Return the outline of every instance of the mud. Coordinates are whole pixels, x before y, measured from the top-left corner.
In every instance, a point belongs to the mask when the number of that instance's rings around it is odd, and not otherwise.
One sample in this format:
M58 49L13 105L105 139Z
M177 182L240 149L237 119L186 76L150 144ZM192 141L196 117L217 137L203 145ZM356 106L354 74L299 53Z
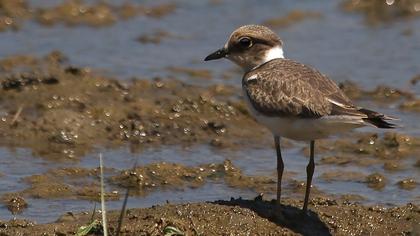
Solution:
M144 195L154 190L157 190L163 188L171 188L180 190L187 186L193 188L201 187L211 175L216 175L217 169L219 169L220 165L213 164L194 167L186 167L188 166L172 163L160 162L162 163L154 163L146 166L138 167L132 170L127 170L123 171L118 175L111 178L111 182L125 188L135 188L134 194L139 195Z
M420 112L420 100L415 92L408 90L398 89L386 86L379 86L372 90L363 89L354 83L350 81L346 81L339 84L344 93L352 99L363 100L372 100L379 104L383 104L385 105L391 103L396 104L399 109L406 112ZM419 76L417 76L410 80L410 84L415 85Z
M118 200L120 197L120 193L130 189L130 195L135 196L145 196L155 191L172 190L176 190L181 191L187 188L198 188L209 182L215 183L216 182L223 183L232 188L248 189L261 194L274 194L276 190L276 178L273 176L250 176L243 174L242 170L236 166L229 160L226 160L222 163L214 163L196 166L187 166L182 164L161 162L153 163L143 166L137 166L136 168L119 171L107 168L105 172L107 185L111 187L106 191L105 196L107 200ZM73 167L71 168L61 168L51 169L45 173L33 175L23 178L22 182L28 183L28 187L21 191L6 193L3 196L3 202L12 208L19 208L20 212L28 205L23 202L23 197L27 198L44 199L73 199L99 201L100 194L98 168L93 169L79 168ZM291 179L294 174L286 173L283 178L285 183L289 182L289 188L292 192L303 193L305 186L304 182ZM320 192L314 188L313 193L316 194Z
M3 198L8 199L12 199L25 197L37 199L77 199L99 201L100 199L100 186L98 174L98 168L92 169L79 168L73 167L75 168L64 168L52 169L45 173L29 176L21 180L29 185L27 188L21 191L12 193L4 193ZM112 190L105 193L106 200L118 200L120 196L118 191ZM115 170L109 169L105 173L111 173Z
M191 78L210 79L212 78L212 74L210 70L202 69L196 69L180 67L168 67L167 70L172 73L176 75L183 75L187 76ZM218 88L220 89L218 90L223 90L223 86Z
M157 78L150 80L134 80L127 82L121 82L114 78L108 78L87 68L79 68L69 65L65 56L57 51L42 58L27 56L15 56L0 60L0 77L2 98L0 102L1 116L0 127L2 131L2 146L30 148L38 156L56 159L76 159L92 151L94 147L115 147L128 145L133 151L164 144L180 144L184 145L207 144L220 148L236 148L244 145L253 146L271 145L270 135L250 117L244 104L239 97L240 91L230 86L221 84L205 87L190 85L173 78ZM351 153L367 154L386 158L407 156L419 151L420 142L418 138L395 133L389 133L383 137L371 136L359 138L358 142L342 139L335 141L334 146L328 141L318 142L317 153L336 150ZM381 87L371 91L364 91L348 85L342 86L346 92L363 96L375 97L380 101L412 99L411 93ZM207 70L189 69L177 67L168 69L173 73L194 78L212 78L212 74Z
M387 181L385 177L385 176L381 175L383 174L378 173L374 173L366 177L365 181L368 187L369 187L376 190L380 190L384 188Z
M1 31L12 30L18 30L21 26L22 22L30 17L31 13L28 4L23 0L1 0L0 3L0 33Z
M257 146L267 141L271 142L265 130L261 129L248 114L243 104L236 94L241 94L233 87L222 85L204 87L189 85L174 79L156 78L152 80L134 80L126 83L94 73L90 68L78 68L67 65L65 56L58 52L54 52L43 58L36 58L28 56L18 56L0 60L2 95L0 102L1 115L2 145L10 147L23 147L32 149L36 156L58 159L75 159L92 151L94 147L115 147L128 145L134 150L166 144L175 144L190 145L210 143L217 146L234 148L245 144Z
M374 25L390 23L396 20L404 20L420 16L420 6L418 0L395 1L391 0L387 1L381 0L364 1L352 0L347 0L342 3L341 7L343 11L350 12L356 12L361 14L364 16L364 20L366 24L374 26Z
M386 161L384 164L383 168L386 170L391 171L395 171L402 170L403 168L399 162L395 160L390 160L392 161Z
M339 84L340 89L349 97L353 99L357 99L361 100L369 98L370 99L374 99L375 102L393 102L404 101L408 100L415 99L416 95L412 92L407 90L403 90L381 85L372 90L361 89L358 85L350 81L346 81Z
M399 105L399 108L406 111L419 112L420 112L420 99L411 99L413 100L409 100L405 101Z
M335 140L323 140L317 141L316 153L321 153L334 152L336 156L326 156L321 159L321 163L326 164L332 164L345 165L351 163L355 164L361 156L367 157L359 161L369 162L369 158L377 159L380 162L394 161L398 159L415 156L420 150L420 138L394 132L387 132L380 135L376 133L353 133L352 137ZM309 152L308 147L304 147L303 151L307 156Z
M169 38L174 37L174 35L167 31L163 30L158 30L154 32L149 34L144 34L140 35L137 39L140 43L146 44L150 43L154 44L158 44L162 42L165 39Z
M322 174L321 174L320 178L326 181L351 181L358 182L363 181L366 177L366 175L364 173L352 171L332 171L330 172L326 172Z
M405 135L393 132L387 132L381 138L376 134L371 135L363 136L357 141L358 151L362 153L373 155L379 158L384 159L390 159L401 158L417 154L420 148L420 139L416 137L412 137Z
M265 201L259 198L252 200L233 199L229 201L220 201L205 203L182 204L178 205L169 204L142 209L131 209L127 211L121 230L122 235L163 235L165 230L170 226L187 235L363 235L367 234L378 235L414 235L419 232L418 221L420 217L420 209L416 206L408 203L406 206L386 208L378 206L362 206L352 202L322 198L312 199L310 206L310 214L306 216L302 215L300 209L302 202L289 199L283 199L283 205L277 207L274 202ZM1 222L0 232L4 235L34 235L73 235L80 227L91 223L91 213L81 214L67 213L55 223L38 225L34 223L21 220L14 220L7 222ZM110 224L110 230L112 234L116 231L120 211L111 211L107 213ZM91 231L92 235L100 234L99 225ZM95 218L99 221L100 215L96 214Z
M285 185L285 187L282 187L282 190L290 191L291 189L291 193L298 193L298 195L294 194L298 198L302 198L300 197L304 196L306 189L306 181L291 179L291 181L284 181L284 183L282 179L282 186ZM321 196L319 195L325 196L325 193L324 193L317 188L317 187L312 185L311 188L311 195L314 196ZM275 189L274 187L273 192L274 194Z
M26 208L28 207L28 203L27 202L23 197L15 195L16 196L10 195L4 195L2 200L4 204L5 204L7 208L12 214L16 214L21 212Z
M112 25L119 21L127 20L134 17L143 16L154 18L161 18L176 11L176 4L172 3L164 3L152 6L148 6L137 4L126 3L119 5L114 5L105 1L97 1L93 3L86 2L82 0L67 0L60 3L53 7L44 7L32 8L28 2L24 0L0 0L0 31L11 30L18 30L26 20L33 20L44 26L52 26L58 24L62 24L68 26L74 26L85 25L93 27L102 27Z
M398 182L398 186L403 189L407 190L411 190L415 188L416 188L417 184L418 185L417 181L411 178L407 179L405 179Z
M331 171L323 173L320 177L326 181L348 181L365 183L368 187L378 191L384 188L388 184L392 184L385 178L386 172L392 172L403 171L408 167L403 164L406 159L417 158L420 148L420 141L417 137L413 137L392 132L388 132L382 135L365 133L353 134L354 136L348 139L344 138L336 140L322 140L317 142L317 152L322 156L319 160L319 164L324 165L351 166L367 167L373 165L382 166L383 172L373 173L369 175L352 171L348 172L344 171ZM417 185L415 181L410 180L416 177L414 177L394 183L403 189L410 190L416 189ZM308 156L308 148L306 147L302 151ZM335 155L322 155L322 153L332 153Z
M419 74L415 76L410 80L410 82L412 85L416 85L420 80L420 74Z
M415 166L420 168L420 158L415 164Z
M306 20L315 19L319 19L322 17L321 13L317 12L308 11L292 10L286 15L268 19L263 22L262 24L267 26L271 28L285 28L303 21Z
M149 7L127 3L120 5L112 5L106 2L100 2L93 4L88 4L80 0L70 0L52 8L42 8L37 10L35 16L36 21L43 25L49 26L61 23L69 26L86 25L96 27L111 25L118 21L125 20L141 15L156 18L160 18L173 12L176 8L176 4L163 4Z
M234 165L228 159L219 164L210 164L193 167L172 163L154 163L146 166L138 167L133 170L125 170L110 179L110 184L115 184L121 188L129 188L135 190L130 192L135 195L143 196L153 191L165 189L182 190L187 187L192 188L197 188L204 185L207 181L218 182L222 181L232 188L250 189L256 192L267 193L274 193L276 184L275 179L270 177L262 176L250 176L244 175L240 169Z

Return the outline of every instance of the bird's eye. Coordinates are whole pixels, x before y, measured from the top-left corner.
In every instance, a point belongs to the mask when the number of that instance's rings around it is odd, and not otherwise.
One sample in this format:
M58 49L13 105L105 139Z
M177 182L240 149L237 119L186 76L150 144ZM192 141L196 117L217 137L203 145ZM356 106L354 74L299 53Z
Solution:
M246 48L250 48L252 46L252 42L250 38L246 37L243 37L239 39L239 45L240 43L241 47Z

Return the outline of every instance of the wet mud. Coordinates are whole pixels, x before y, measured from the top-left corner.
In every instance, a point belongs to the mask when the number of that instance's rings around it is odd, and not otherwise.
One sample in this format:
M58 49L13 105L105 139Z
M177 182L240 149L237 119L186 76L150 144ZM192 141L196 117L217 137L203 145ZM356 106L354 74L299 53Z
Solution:
M266 27L275 28L285 28L303 21L312 19L314 20L322 18L322 14L318 12L307 11L293 10L292 10L284 16L281 16L265 20L262 24L268 26Z
M215 163L193 167L172 163L154 163L146 166L138 167L132 170L126 170L115 176L110 179L110 184L115 184L124 189L129 188L135 190L130 193L137 195L144 195L158 189L173 189L181 190L186 187L193 188L197 188L203 186L207 181L218 182L223 182L230 187L235 188L248 189L262 193L274 193L276 184L275 179L270 177L262 176L249 176L242 173L241 169L232 164L231 160L226 160L222 163L216 164Z
M142 166L120 171L106 167L105 173L107 177L105 179L106 183L109 187L105 194L106 200L119 200L121 192L125 192L129 188L131 196L139 196L143 197L153 192L166 190L181 191L190 188L198 188L209 182L216 183L223 183L232 188L246 189L263 194L274 194L276 190L276 178L273 176L266 176L248 175L244 174L240 168L236 166L228 159L221 163L214 163L196 166L189 166L175 163L157 162ZM29 186L21 191L7 193L3 194L3 201L5 205L22 210L27 206L23 198L44 199L74 199L96 201L100 201L100 193L99 172L98 168L91 169L83 168L70 167L51 169L44 173L28 176L21 180ZM301 181L297 181L292 179L293 174L287 173L284 177L284 182L290 186L286 189L295 193L303 193L305 187L305 183ZM313 193L316 194L320 192L314 188Z
M245 144L253 146L271 145L270 135L250 117L240 95L239 89L226 85L219 84L208 86L189 85L174 78L135 79L127 82L122 82L114 78L108 78L87 68L80 68L69 65L66 57L56 50L42 58L27 56L15 56L0 60L0 77L2 97L0 101L2 140L2 146L30 148L38 156L49 158L77 158L91 152L95 146L114 147L129 145L134 151L164 144L180 144L184 145L209 144L218 147L235 148ZM317 152L337 150L342 152L374 155L385 159L389 157L403 157L418 152L420 145L419 138L396 133L388 133L381 137L376 134L360 134L356 143L353 139L323 140L317 147ZM415 97L412 93L381 86L372 91L365 91L349 84L341 86L345 92L354 98L373 97L381 103L391 100L404 104ZM167 69L180 76L212 78L212 74L207 70L190 69L174 67Z
M359 163L357 159L361 161L365 161L369 163L369 158L373 158L381 162L391 168L392 165L399 165L394 161L408 157L416 156L420 149L420 138L394 132L386 132L380 135L376 133L353 133L352 138L343 138L335 140L319 140L316 149L316 153L325 153L334 151L335 155L333 156L325 156L321 159L321 163L326 164L330 164L345 165L350 163L363 165L363 163ZM309 150L307 146L303 150L305 155L309 154ZM367 158L360 159L360 157L365 157Z
M402 110L416 112L420 112L420 99L413 99L406 101L400 104L399 108Z
M174 37L174 35L167 31L162 30L158 30L154 32L149 34L144 34L140 35L137 39L140 43L147 44L151 43L152 44L158 44L162 42L165 39L169 38Z
M388 102L408 101L416 99L416 95L413 91L399 89L381 85L372 90L368 90L360 88L357 84L351 81L346 81L339 84L340 89L349 97L353 99L363 100L368 98L370 99L374 99L374 101L379 103Z
M386 0L388 1L382 0L362 1L356 0L347 0L342 3L341 7L344 11L349 12L356 12L362 14L364 18L365 23L372 26L385 23L389 23L396 20L405 20L416 17L420 16L420 3L416 0L408 0L402 1Z
M180 67L168 67L167 70L172 73L176 75L180 75L187 76L191 78L200 79L211 79L213 76L210 70L202 69L196 69ZM224 89L223 86L218 88L220 89L218 90L222 90ZM228 92L230 91L225 91Z
M92 72L90 68L79 68L66 65L66 58L60 52L54 52L43 58L35 58L28 56L18 56L0 60L2 95L0 102L1 116L0 126L3 146L31 148L36 156L57 159L75 159L92 151L95 146L112 147L127 145L134 150L166 144L180 144L184 145L205 144L233 148L244 144L257 145L265 142L267 134L248 114L244 105L236 95L238 91L232 87L223 85L204 87L189 85L174 79L157 78L150 80L134 80L126 83Z
M135 17L142 16L154 18L161 18L174 12L177 7L175 3L169 3L155 4L151 6L147 6L139 4L125 3L118 5L105 1L99 1L91 2L80 0L69 0L63 1L52 7L32 7L27 0L0 0L0 31L13 30L18 30L26 20L33 20L44 26L52 26L58 24L62 24L68 26L78 26L82 25L94 27L103 27L112 25L119 21L127 20Z
M36 199L76 199L94 201L100 201L100 185L98 173L99 173L99 169L74 168L67 168L51 169L45 173L33 175L24 178L21 180L29 186L22 191L6 193L3 196L6 200L11 199L24 199L22 197ZM105 191L105 198L108 200L118 200L120 196L119 192L117 190ZM109 174L115 171L111 169L107 169L105 173Z
M127 3L120 5L112 5L109 3L100 1L94 4L88 4L80 0L69 0L71 1L66 1L56 7L36 9L35 20L39 23L43 25L49 26L62 23L69 26L86 25L96 27L111 25L118 21L125 20L138 16L146 16L154 18L160 18L171 13L176 9L176 5L171 3L167 3L150 7L135 4Z
M16 214L21 212L26 208L28 207L28 203L27 202L23 197L15 195L6 195L8 194L4 195L3 194L2 199L3 203L12 214Z
M22 0L1 0L0 3L0 33L1 31L12 30L18 30L21 26L22 22L29 18L31 14L29 7L26 1Z
M318 163L321 165L334 165L339 167L352 166L363 168L375 165L382 166L380 172L372 173L368 175L366 173L351 171L329 171L321 174L320 178L326 181L344 181L365 183L367 187L380 191L388 184L397 184L401 189L412 190L416 188L418 184L413 180L418 176L414 173L410 178L394 182L389 181L385 176L390 172L401 172L408 168L403 164L405 160L418 160L418 153L420 153L420 138L414 137L393 132L387 132L382 135L365 133L353 134L352 138L343 138L335 140L319 140L315 152L320 153L321 157ZM306 146L302 151L308 157L309 151ZM334 153L333 155L328 153Z

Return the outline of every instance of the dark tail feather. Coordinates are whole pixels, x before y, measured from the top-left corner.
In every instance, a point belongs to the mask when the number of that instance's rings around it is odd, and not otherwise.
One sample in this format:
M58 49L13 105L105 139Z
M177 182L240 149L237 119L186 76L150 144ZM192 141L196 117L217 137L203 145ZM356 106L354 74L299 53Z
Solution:
M368 116L368 118L364 118L363 120L379 128L387 128L385 129L395 128L398 126L396 125L388 122L386 121L393 120L399 120L396 118L394 118L377 112L362 108L358 110Z

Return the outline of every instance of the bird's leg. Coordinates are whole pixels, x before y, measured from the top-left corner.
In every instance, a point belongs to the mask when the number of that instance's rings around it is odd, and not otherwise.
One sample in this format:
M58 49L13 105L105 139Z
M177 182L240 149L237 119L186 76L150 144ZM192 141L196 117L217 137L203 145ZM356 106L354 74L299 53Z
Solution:
M310 143L310 159L306 169L307 173L307 176L306 189L304 202L303 211L305 214L307 211L308 204L311 186L312 179L315 167L314 158L314 148L315 142L313 139Z
M277 180L277 204L280 204L281 192L281 184L284 167L283 159L282 158L281 154L280 141L280 137L278 136L274 136L275 145L277 156L277 175L278 173Z

